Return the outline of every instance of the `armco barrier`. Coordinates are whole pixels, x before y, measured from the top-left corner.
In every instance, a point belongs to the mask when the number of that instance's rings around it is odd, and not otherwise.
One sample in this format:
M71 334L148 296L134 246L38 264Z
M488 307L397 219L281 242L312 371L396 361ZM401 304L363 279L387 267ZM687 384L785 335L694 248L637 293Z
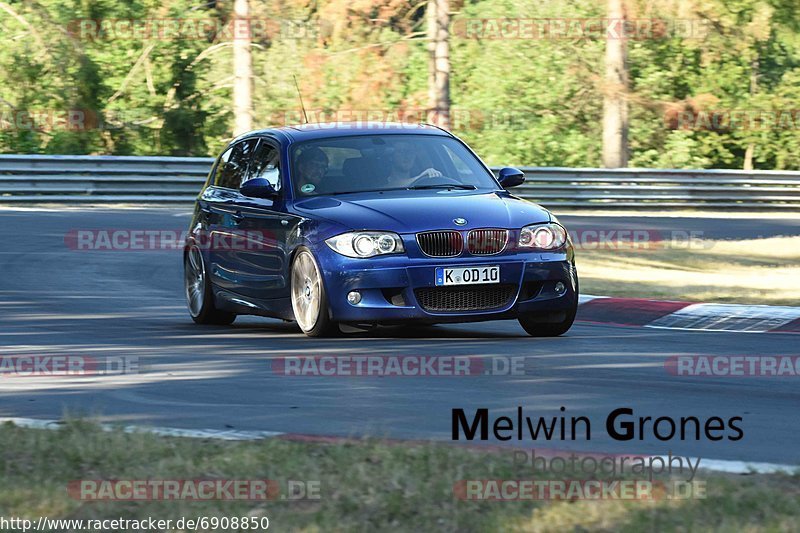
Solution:
M526 183L512 191L516 194L551 208L596 208L600 209L633 208L749 209L800 210L800 172L715 170L602 169L525 167ZM109 156L0 155L0 203L8 204L27 203L189 203L195 198L211 166L212 158Z

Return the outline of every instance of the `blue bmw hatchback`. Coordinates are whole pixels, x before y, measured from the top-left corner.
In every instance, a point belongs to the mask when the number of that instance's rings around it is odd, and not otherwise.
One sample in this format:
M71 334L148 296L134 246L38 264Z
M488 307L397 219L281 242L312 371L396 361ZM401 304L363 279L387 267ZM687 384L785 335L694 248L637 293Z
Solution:
M531 336L555 336L565 333L573 324L578 302L578 282L572 245L566 230L548 210L510 194L506 189L524 183L522 171L504 167L497 178L466 144L445 130L430 125L341 124L312 124L255 131L236 138L216 160L196 204L184 254L186 298L193 321L203 324L231 324L239 314L259 315L295 321L309 337L339 334L339 325L370 326L378 324L466 322L516 318Z

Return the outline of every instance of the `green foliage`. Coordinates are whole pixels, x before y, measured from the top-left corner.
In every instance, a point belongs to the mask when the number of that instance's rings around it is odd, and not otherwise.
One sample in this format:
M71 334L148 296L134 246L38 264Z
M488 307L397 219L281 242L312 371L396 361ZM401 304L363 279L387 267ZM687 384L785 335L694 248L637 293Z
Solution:
M161 154L194 156L216 154L232 134L232 51L230 35L100 35L84 31L93 21L178 19L230 23L232 1L201 3L185 0L5 0L0 15L4 44L0 49L0 152L25 153ZM800 17L795 0L627 0L629 18L692 22L694 34L675 33L628 41L631 165L646 167L742 168L749 148L755 169L800 169ZM497 38L488 31L480 38L464 35L464 25L477 19L597 19L605 16L605 2L600 0L452 0L451 65L452 128L490 164L600 166L605 40L601 37L539 38ZM424 2L333 0L327 2L250 0L251 18L268 22L267 31L253 38L254 124L266 127L302 120L292 75L296 75L311 119L380 118L406 114L424 118L427 101L428 64ZM778 123L745 121L737 127L704 127L697 117L728 116L733 110L750 117L772 112ZM692 117L691 126L676 126L677 117Z

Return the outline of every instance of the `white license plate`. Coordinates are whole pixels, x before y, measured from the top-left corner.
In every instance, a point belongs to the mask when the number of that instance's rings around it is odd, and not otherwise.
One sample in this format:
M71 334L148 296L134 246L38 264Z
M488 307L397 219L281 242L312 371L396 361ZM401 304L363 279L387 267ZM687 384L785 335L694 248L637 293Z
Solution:
M479 267L449 268L441 267L436 268L435 273L435 286L459 285L478 284L499 283L500 279L500 266L481 266Z

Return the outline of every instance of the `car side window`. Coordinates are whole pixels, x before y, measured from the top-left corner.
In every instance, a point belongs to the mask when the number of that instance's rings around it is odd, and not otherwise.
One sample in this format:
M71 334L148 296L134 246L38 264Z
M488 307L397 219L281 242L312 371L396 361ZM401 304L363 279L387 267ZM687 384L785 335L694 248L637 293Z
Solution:
M278 148L270 143L262 139L255 151L249 169L246 180L261 178L267 179L276 191L281 191L280 166L280 154Z
M215 186L232 189L238 189L245 178L248 170L248 165L257 141L254 139L237 142L226 150L221 157L215 180Z

